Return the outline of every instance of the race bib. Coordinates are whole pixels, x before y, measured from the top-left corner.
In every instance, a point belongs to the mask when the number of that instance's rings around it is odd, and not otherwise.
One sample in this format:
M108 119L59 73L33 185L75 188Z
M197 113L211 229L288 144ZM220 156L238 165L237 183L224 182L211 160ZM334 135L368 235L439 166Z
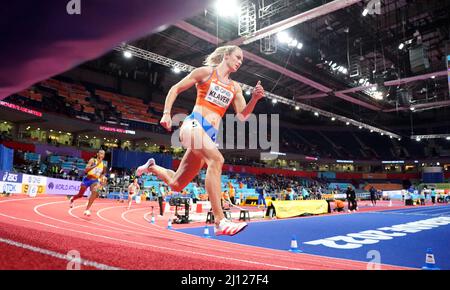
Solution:
M227 108L230 104L233 98L233 92L224 88L217 84L213 83L212 82L207 93L205 99L206 100L214 104L223 108Z
M103 168L96 167L93 171L93 174L97 176L101 175L102 171L103 173Z

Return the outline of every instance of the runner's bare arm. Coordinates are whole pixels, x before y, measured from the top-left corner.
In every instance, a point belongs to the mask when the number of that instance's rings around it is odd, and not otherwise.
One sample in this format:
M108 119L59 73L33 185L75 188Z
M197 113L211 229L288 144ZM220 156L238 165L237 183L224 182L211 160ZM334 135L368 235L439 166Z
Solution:
M236 113L237 119L243 122L247 120L250 115L253 111L257 103L264 95L264 90L260 84L259 80L252 94L252 97L248 104L246 102L242 92L242 88L238 85L236 86L237 90L236 95L233 101L233 106Z

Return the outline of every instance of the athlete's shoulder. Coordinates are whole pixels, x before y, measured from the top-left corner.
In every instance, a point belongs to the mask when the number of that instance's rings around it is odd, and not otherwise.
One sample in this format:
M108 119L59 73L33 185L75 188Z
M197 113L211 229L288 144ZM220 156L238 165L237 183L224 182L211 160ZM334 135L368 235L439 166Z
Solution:
M189 76L190 78L195 80L197 84L200 84L205 82L210 79L211 75L212 77L213 67L205 66L194 69Z
M207 66L204 66L196 68L191 72L194 72L206 74L211 74L213 72L214 68L215 67Z

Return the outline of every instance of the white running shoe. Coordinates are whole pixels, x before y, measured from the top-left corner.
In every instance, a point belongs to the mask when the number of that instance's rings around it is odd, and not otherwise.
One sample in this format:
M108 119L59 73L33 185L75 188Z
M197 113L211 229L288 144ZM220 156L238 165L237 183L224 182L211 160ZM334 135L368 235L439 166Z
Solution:
M85 210L84 213L84 215L88 216L92 215L91 214L90 210Z
M236 223L232 222L225 218L220 221L219 225L214 227L214 232L216 236L225 235L233 236L234 235L238 233L242 230L248 225L244 222L240 223Z
M151 166L155 165L155 161L154 158L150 158L145 164L138 167L135 174L136 174L137 177L141 176L144 173L148 173L148 168Z

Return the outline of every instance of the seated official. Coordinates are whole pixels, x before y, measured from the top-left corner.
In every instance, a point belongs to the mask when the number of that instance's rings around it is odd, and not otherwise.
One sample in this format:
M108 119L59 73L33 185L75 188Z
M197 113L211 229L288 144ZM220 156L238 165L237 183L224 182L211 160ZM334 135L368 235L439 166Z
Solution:
M345 204L344 203L342 200L335 200L335 209L334 207L333 211L342 212L344 211Z

